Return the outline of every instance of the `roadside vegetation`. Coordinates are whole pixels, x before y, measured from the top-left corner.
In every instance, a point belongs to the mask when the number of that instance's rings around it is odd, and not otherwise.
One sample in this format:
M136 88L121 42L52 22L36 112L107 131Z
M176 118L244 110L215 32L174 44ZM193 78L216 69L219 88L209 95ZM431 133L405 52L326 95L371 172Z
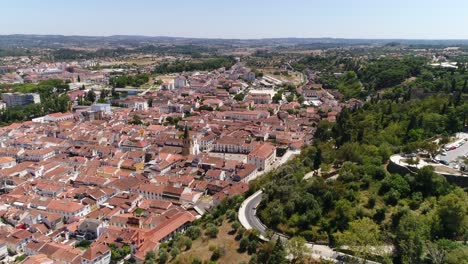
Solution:
M455 78L454 87L438 88L430 91L439 93L411 99L412 84L403 88L398 84L410 75L416 75L415 83L423 82L421 72L410 72L416 64L401 60L400 66L394 62L384 62L368 67L380 69L366 69L375 77L383 69L393 69L391 75L400 75L392 81L371 80L364 76L365 82L373 82L372 89L380 89L389 85L394 87L385 90L385 96L376 95L361 108L342 111L335 124L323 120L317 127L314 145L304 149L301 155L282 167L251 184L252 190L264 188L263 202L259 205L259 216L263 223L278 232L291 236L301 236L310 241L327 244L366 259L372 259L389 263L464 263L468 256L468 196L466 190L448 183L444 177L435 173L431 167L426 167L413 175L390 174L385 168L391 154L398 153L426 152L428 159L437 152L439 146L433 142L435 137L445 138L465 127L468 115L468 103L464 99L465 93L464 82L458 76L465 76L464 68L453 74L448 70L438 78ZM319 169L322 175L303 180L305 173ZM357 78L352 75L343 77L349 80Z

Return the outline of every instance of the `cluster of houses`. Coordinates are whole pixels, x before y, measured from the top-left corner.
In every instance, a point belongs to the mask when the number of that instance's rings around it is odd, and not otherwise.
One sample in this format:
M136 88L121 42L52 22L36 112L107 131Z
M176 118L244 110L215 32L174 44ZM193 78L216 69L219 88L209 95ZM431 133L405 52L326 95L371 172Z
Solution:
M221 69L211 72L177 75L167 89L147 92L144 96L134 96L115 100L111 104L96 104L73 112L57 113L0 128L0 214L3 224L0 228L0 254L4 248L11 253L26 254L28 261L45 260L67 263L110 263L111 247L131 246L131 257L141 263L148 251L157 249L161 243L170 239L178 232L182 232L195 220L225 198L243 194L249 190L248 182L279 165L280 156L289 150L298 150L312 142L316 124L324 119L334 122L337 114L345 107L356 107L363 103L358 101L340 102L330 93L312 82L300 87L299 92L321 103L306 106L284 100L274 104L270 93L249 94L244 82L254 78L248 69L236 66L229 70ZM89 248L78 247L85 240L93 242ZM248 94L241 101L233 98L240 92Z

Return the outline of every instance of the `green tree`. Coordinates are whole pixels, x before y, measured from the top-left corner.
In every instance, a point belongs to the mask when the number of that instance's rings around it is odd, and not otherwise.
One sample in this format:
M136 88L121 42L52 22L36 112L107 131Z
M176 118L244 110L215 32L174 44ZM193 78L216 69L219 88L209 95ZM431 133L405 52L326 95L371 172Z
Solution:
M458 188L454 191L445 196L441 197L438 203L437 210L437 214L439 221L440 225L440 229L439 233L442 237L453 238L459 235L464 235L468 230L468 197L467 193L462 190Z
M96 94L95 94L94 90L91 89L91 91L90 89L86 95L86 100L92 103L95 102L96 98Z
M287 263L286 256L286 252L282 242L281 241L279 237L278 238L275 245L275 246L271 255L270 256L268 264L269 263L275 263L279 264L283 263Z
M205 235L209 237L210 238L216 238L218 234L219 230L218 229L215 225L211 224L210 224L208 225L207 226L207 227L205 231Z
M351 250L356 253L356 255L364 259L368 259L373 255L379 253L379 248L383 245L383 241L381 235L380 227L376 224L369 218L365 217L365 218L360 219L350 222L349 229L343 232L338 232L334 235L339 246L346 246Z
M190 226L186 231L186 235L193 240L195 240L200 237L201 233L201 231L200 227L196 226Z
M210 259L212 261L216 261L222 256L220 248L216 247L213 251Z
M158 262L159 264L163 264L167 263L167 262L169 259L169 254L166 249L161 249L159 252Z
M156 253L155 252L151 250L152 251L150 251L145 255L144 264L153 264L157 263ZM161 255L161 250L160 253ZM164 261L163 263L165 263Z
M292 256L292 263L303 263L304 261L305 254L309 253L309 249L306 245L306 240L302 237L292 237L287 243L287 247L286 247L288 251Z
M141 125L143 123L140 116L136 115L133 115L132 120L130 123L136 125Z
M240 252L244 252L246 251L249 244L249 239L247 237L243 237L239 242L239 250Z
M234 97L235 100L238 101L243 101L245 97L245 94L243 93L238 93L240 94L236 94Z
M399 221L399 223L395 233L396 235L395 241L396 247L397 252L401 263L419 263L422 261L422 257L424 253L424 243L429 237L430 228L427 222L424 218L420 217L413 213L406 213Z
M322 155L321 150L322 149L318 148L316 153L314 157L314 159L313 166L314 170L318 170L320 168L322 161Z

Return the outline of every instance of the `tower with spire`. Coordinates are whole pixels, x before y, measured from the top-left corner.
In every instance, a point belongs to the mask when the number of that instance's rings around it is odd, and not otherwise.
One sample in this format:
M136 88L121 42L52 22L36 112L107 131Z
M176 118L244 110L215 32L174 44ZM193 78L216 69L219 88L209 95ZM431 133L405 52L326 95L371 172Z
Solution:
M192 142L191 138L190 138L188 126L185 124L183 139L183 143L182 154L183 156L187 156L191 154Z

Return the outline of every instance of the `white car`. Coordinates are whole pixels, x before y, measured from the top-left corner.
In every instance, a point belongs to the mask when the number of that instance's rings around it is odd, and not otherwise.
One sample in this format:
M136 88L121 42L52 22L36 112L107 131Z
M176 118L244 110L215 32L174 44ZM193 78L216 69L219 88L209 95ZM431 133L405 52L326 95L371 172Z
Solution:
M446 152L442 152L441 154L442 156L446 156L448 154Z

